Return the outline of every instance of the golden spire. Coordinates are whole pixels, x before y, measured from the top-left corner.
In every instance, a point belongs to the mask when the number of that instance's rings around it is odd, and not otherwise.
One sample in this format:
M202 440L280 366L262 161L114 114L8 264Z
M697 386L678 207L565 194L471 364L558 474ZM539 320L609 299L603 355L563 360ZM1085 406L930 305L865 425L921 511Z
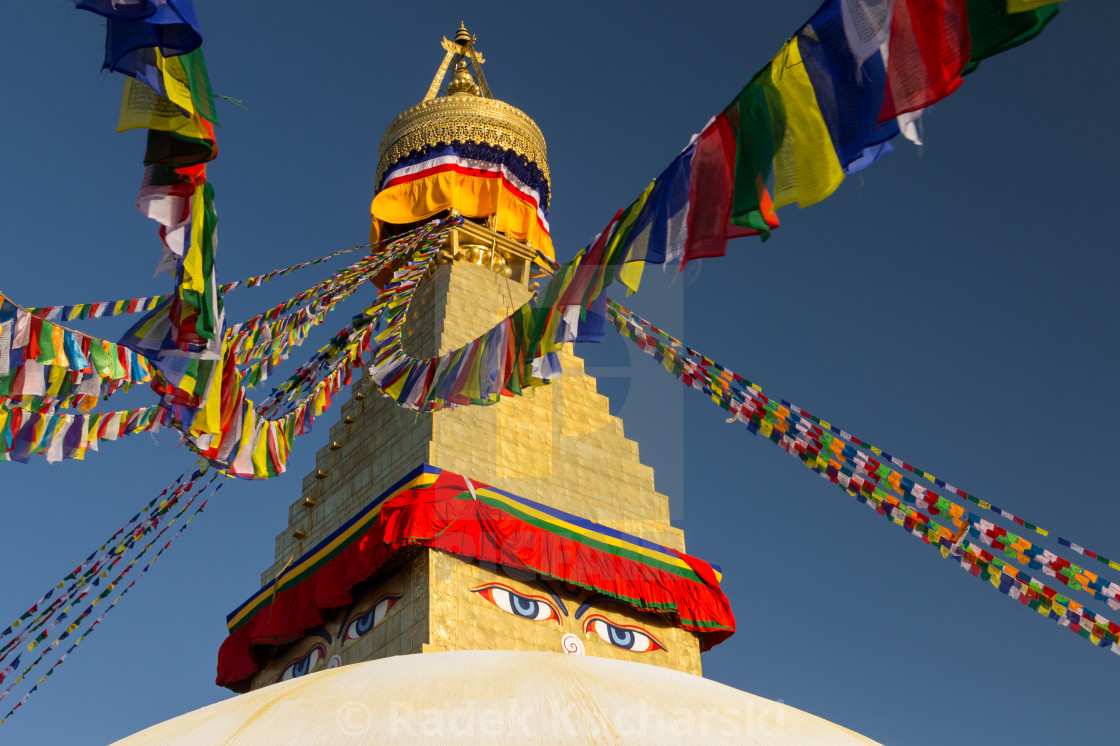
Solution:
M445 50L445 56L423 100L427 101L435 99L440 90L440 85L445 77L451 65L457 64L456 73L460 69L464 69L467 61L469 61L479 82L479 93L486 98L493 98L482 69L485 60L475 48L476 37L472 36L461 21L460 26L455 35L455 41L449 41L445 36L442 41L442 45Z
M462 46L468 45L473 43L473 39L466 28L465 23L461 20L459 29L457 31L455 37L455 43L456 43Z

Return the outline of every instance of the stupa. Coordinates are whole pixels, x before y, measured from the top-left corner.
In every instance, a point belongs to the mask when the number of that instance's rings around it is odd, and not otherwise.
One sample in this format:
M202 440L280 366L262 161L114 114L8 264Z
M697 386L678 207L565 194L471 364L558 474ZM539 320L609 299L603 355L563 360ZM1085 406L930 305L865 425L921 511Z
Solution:
M230 634L219 653L217 683L243 694L140 732L121 743L475 743L485 738L543 743L873 743L859 735L805 713L701 678L701 654L735 631L730 606L719 587L719 569L686 554L683 533L671 525L668 498L655 490L653 474L568 343L540 377L563 371L555 380L489 406L463 406L424 413L405 410L359 379L293 505L257 592L227 617ZM474 38L461 23L423 100L393 120L381 141L370 232L375 251L430 221L444 221L439 260L412 297L403 342L410 355L428 358L458 347L500 323L532 297L554 268L548 217L550 178L544 135L528 115L492 97Z

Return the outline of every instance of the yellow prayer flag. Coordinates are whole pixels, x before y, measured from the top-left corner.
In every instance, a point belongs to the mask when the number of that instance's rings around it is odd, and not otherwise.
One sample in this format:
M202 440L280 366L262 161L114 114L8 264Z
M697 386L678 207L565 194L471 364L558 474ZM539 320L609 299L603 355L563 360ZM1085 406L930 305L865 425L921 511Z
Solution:
M205 211L204 204L204 185L200 184L196 188L192 198L191 211L190 244L187 248L183 263L183 281L178 292L191 291L204 295L207 278L203 270L203 254L202 249Z
M64 382L68 381L70 377L68 369L62 365L53 364L48 369L47 395L54 396L58 395Z
M627 296L633 295L637 290L640 284L646 263L645 261L632 261L624 264L619 273L619 279L627 289Z
M230 353L230 344L228 340L223 344L222 355L222 361L213 367L209 383L202 399L200 411L192 423L191 432L218 435L221 431L221 422L222 418L221 403L223 397L221 369L222 365Z
M197 129L199 125L195 120L198 115L194 107L187 75L178 57L165 57L155 48L156 63L161 75L162 90L155 90L137 78L126 78L118 127L118 131L139 128L146 128L167 131L179 131L185 128Z
M619 272L619 279L628 289L627 296L635 293L639 286L646 261L630 261L624 263ZM624 222L618 225L612 244L630 228L640 215L656 183L656 181L650 183L636 201ZM634 248L639 242L636 236L627 236L631 243L626 260L632 253Z
M60 366L69 367L70 362L65 350L65 331L62 326L52 325L51 330L52 343L55 350L55 358L51 361L53 365Z
M252 461L253 465L254 477L261 478L267 478L269 474L267 461L268 457L268 443L267 432L262 426L267 424L263 419L258 421L258 426L254 431L254 437L257 441L253 444Z
M800 53L799 42L796 38L788 41L771 66L771 77L785 110L785 133L780 146L774 154L774 186L773 205L775 209L796 202L803 208L821 201L833 192L843 180L844 175Z
M1063 0L1007 0L1007 9L1009 13L1013 13L1024 12L1042 7L1062 1Z

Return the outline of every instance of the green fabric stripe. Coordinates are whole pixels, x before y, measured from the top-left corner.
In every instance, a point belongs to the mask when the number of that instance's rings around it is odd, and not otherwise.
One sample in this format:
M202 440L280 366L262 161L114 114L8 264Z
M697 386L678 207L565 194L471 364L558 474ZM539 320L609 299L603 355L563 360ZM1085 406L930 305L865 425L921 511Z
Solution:
M634 551L623 549L541 520L495 499L480 494L478 500L518 518L529 524L553 534L574 540L579 543L618 557L623 557L697 583L704 583L693 571L677 567L668 563L651 558ZM461 493L458 499L472 499L468 493Z

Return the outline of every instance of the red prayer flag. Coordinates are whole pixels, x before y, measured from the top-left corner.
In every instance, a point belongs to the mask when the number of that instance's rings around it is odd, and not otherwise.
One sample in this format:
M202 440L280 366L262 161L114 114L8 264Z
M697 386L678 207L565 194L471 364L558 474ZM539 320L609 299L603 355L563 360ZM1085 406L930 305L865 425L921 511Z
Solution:
M736 136L725 114L720 114L699 134L691 166L691 180L689 200L688 231L681 268L694 259L725 255L727 241L732 238L759 235L758 229L737 226L731 221L732 203L735 181ZM769 193L761 186L763 211L767 223L772 229L778 226L778 220L771 210Z
M961 73L969 61L971 51L966 0L896 0L893 11L887 61L887 88L879 120L883 122L905 113L923 109L951 94L962 82Z

